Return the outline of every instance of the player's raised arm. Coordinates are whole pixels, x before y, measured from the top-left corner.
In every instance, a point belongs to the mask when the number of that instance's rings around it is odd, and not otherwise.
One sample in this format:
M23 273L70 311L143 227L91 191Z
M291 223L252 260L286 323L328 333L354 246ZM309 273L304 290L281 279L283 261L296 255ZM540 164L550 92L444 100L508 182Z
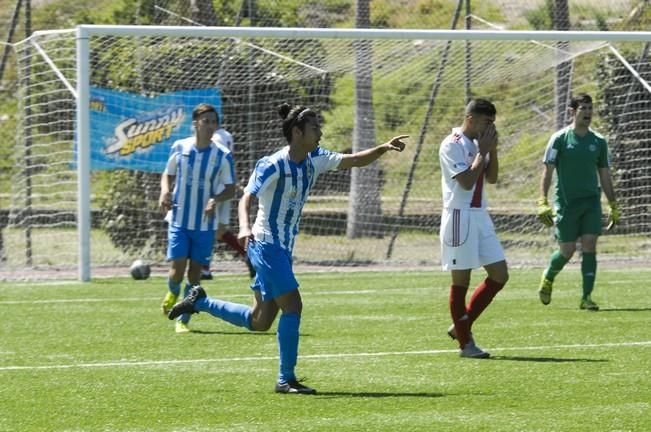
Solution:
M409 135L399 135L384 143L372 148L364 150L351 154L344 154L338 169L347 169L355 167L362 167L370 164L389 151L393 151L402 152L406 145L404 141L405 139L409 138Z

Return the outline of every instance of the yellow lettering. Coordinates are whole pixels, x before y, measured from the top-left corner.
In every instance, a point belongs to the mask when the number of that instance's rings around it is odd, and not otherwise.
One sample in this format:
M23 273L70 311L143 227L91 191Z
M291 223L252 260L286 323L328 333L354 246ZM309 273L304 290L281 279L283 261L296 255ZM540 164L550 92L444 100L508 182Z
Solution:
M120 156L125 156L133 152L133 139L128 139L130 140L127 140L119 151Z
M125 144L120 150L120 155L125 156L130 154L134 152L139 145L141 144L143 137L144 136L140 135L128 140Z
M163 141L163 138L164 128L160 128L159 130L153 132L154 138L152 141L152 145L154 143L158 143Z
M91 101L90 104L90 109L96 111L105 111L105 106L102 102L98 101Z
M173 124L169 124L165 126L164 126L163 130L164 128L165 139L169 139L170 138L174 128L175 128L175 125Z
M134 140L132 152L135 152L138 147L141 147L145 139L146 135L140 135L136 137L135 138Z
M158 129L153 131L149 132L146 134L142 144L142 148L146 148L157 142L157 136L161 134L160 133Z

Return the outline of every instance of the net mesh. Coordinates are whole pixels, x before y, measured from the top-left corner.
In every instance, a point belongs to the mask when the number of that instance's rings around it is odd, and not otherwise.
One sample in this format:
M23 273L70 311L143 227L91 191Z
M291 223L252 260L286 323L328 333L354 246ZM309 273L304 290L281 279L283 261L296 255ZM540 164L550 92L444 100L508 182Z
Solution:
M565 119L564 111L555 109L559 97L566 102L570 91L592 93L597 111L592 126L610 139L615 183L624 216L620 226L600 239L600 262L649 259L649 207L651 199L649 148L651 95L642 82L651 78L647 43L614 43L617 52L631 63L642 80L636 79L605 42L566 42L502 41L375 40L262 38L191 38L180 33L175 37L140 37L94 36L90 41L90 80L93 90L111 93L91 99L91 127L116 132L98 147L93 144L91 261L94 275L106 268L124 268L139 256L163 266L167 227L157 209L161 157L170 147L163 139L169 131L188 137L192 132L186 123L174 122L172 106L187 112L208 97L218 105L223 126L233 134L237 177L245 185L256 161L285 145L276 108L283 102L309 106L321 113L323 128L322 148L351 152L356 124L369 124L369 119L355 120L359 106L371 107L371 135L380 143L401 132L412 136L408 148L357 172L335 171L321 176L306 205L294 254L296 265L358 265L433 266L439 263L438 225L441 208L441 183L437 147L452 128L460 125L467 96L483 96L495 101L498 111L496 124L500 134L500 181L487 189L490 211L510 264L544 265L555 244L552 232L535 221L535 201L538 195L542 154L549 137ZM20 80L21 125L16 147L7 225L3 230L5 272L24 276L64 274L77 268L77 187L74 138L76 100L70 88L76 85L74 33L43 34L17 46ZM133 104L136 97L139 113L119 141L115 126L126 118L101 117L101 113ZM240 259L219 245L212 267L245 272ZM562 72L569 84L558 90L554 79ZM237 217L233 208L230 228L237 233ZM361 134L360 148L373 144ZM364 62L354 55L364 49ZM351 198L364 204L352 206ZM359 74L366 64L368 74Z

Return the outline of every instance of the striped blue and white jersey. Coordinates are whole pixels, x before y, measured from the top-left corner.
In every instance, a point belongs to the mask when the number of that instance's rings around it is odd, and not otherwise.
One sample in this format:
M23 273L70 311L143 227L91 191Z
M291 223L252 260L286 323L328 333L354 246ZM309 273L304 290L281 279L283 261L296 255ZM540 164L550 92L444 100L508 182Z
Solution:
M170 223L174 226L191 230L199 230L203 231L216 230L218 221L216 217L204 218L204 210L210 197L222 192L225 186L235 182L234 164L231 152L224 146L214 141L207 148L199 150L195 144L195 137L190 137L175 142L172 146L170 157L163 175L175 176L175 183L172 195L172 207Z
M258 210L252 232L256 240L279 245L291 253L299 230L299 226L302 209L319 174L337 168L343 158L343 154L318 148L307 156L299 165L289 158L289 147L287 146L272 155L259 160L244 191L258 197Z

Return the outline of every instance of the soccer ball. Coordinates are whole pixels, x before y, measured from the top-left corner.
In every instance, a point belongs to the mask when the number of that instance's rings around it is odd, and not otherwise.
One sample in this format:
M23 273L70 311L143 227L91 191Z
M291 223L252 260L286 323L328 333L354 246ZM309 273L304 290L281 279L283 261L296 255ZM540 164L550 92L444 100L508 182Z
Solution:
M134 280L144 280L149 278L151 271L150 265L140 259L136 259L133 263L130 268L130 273Z

